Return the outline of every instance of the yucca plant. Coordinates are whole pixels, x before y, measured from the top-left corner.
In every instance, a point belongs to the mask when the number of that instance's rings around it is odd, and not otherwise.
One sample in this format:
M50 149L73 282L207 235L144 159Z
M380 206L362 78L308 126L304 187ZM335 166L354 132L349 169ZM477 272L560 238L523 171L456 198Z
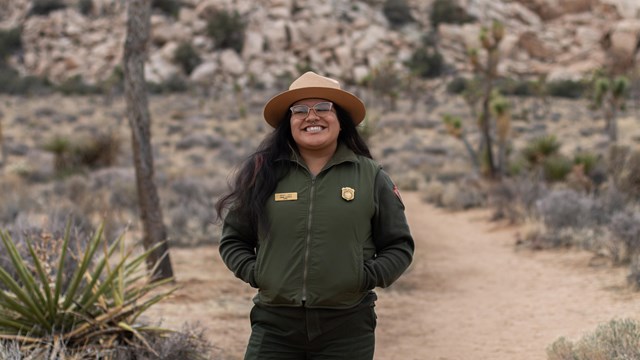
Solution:
M8 232L0 230L0 237L13 266L16 278L10 275L8 269L0 268L0 285L7 290L0 291L0 339L20 343L23 348L30 349L41 347L48 341L49 352L54 353L64 348L66 353L80 352L88 348L112 349L126 345L131 345L149 348L146 335L156 335L169 332L169 330L148 326L139 322L139 318L147 309L171 294L176 288L157 289L172 279L151 282L149 274L145 270L145 260L155 248L150 249L141 254L134 255L132 249L125 249L123 235L110 245L103 238L101 225L89 241L84 251L76 255L77 264L69 279L63 279L65 264L73 254L69 254L70 225L67 225L58 256L52 263L48 262L32 239L26 239L30 262L21 256L18 248ZM53 359L55 354L48 357Z

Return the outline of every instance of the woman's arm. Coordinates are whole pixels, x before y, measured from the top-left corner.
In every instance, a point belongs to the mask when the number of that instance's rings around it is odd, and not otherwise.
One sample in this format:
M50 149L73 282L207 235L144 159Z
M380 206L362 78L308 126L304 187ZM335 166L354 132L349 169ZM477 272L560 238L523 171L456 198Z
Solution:
M248 283L255 288L259 287L256 283L254 270L256 261L256 246L257 240L250 230L245 220L244 224L238 215L232 209L228 214L224 220L219 248L220 253L223 260L227 267L233 272L235 276Z
M384 171L380 170L376 178L374 199L376 210L372 222L372 228L373 240L376 247L376 257L365 261L365 270L367 274L369 290L375 287L387 287L397 280L408 267L412 261L415 245L404 213L405 207L393 182Z

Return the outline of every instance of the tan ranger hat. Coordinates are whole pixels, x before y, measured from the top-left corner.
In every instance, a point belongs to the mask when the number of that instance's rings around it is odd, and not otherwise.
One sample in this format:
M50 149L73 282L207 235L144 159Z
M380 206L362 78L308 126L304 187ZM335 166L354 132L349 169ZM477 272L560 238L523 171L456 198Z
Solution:
M364 119L366 112L364 104L359 98L349 92L342 90L339 82L333 79L319 75L310 71L305 73L290 84L289 90L281 93L270 99L265 106L263 112L264 118L268 124L275 128L283 118L293 104L300 100L312 98L325 99L330 101L337 105L348 113L356 126Z

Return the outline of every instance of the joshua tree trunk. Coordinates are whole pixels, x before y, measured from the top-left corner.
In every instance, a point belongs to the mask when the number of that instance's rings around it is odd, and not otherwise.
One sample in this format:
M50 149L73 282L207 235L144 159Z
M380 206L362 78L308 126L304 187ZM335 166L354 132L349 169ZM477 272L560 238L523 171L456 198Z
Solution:
M485 86L485 93L482 105L482 111L480 121L480 125L483 141L484 150L479 153L484 154L486 150L486 157L487 175L490 179L494 179L497 177L497 173L493 155L493 147L491 135L490 114L490 98L493 85L493 79L487 78Z
M467 136L461 135L460 139L462 140L465 147L470 157L474 171L475 174L480 174L480 165L479 161L478 154L473 148L466 137Z
M124 72L127 115L132 132L132 140L139 208L144 233L143 238L144 247L148 249L157 245L162 244L148 257L147 264L150 269L154 269L153 277L157 280L173 277L173 272L168 250L167 233L163 220L162 212L156 186L153 178L154 170L151 143L150 120L144 75L144 63L150 31L150 6L151 0L130 0L128 9L127 32L124 53Z
M611 143L616 143L618 138L617 123L617 108L618 104L614 103L609 111L609 114L607 115L608 119L607 123L609 139Z

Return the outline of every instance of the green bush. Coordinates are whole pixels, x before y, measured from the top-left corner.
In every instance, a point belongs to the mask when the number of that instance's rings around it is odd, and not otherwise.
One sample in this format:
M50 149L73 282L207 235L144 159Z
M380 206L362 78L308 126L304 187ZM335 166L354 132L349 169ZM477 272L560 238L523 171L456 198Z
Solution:
M216 48L223 49L229 48L234 50L238 53L241 53L244 45L244 35L246 27L246 23L245 22L237 11L231 12L220 10L222 11L217 11L207 20L207 33L212 39Z
M91 14L93 10L94 4L93 5L93 0L80 0L78 4L78 8L81 14L87 16Z
M463 93L468 87L468 84L469 80L465 78L461 77L456 77L450 81L447 85L446 89L448 94L452 94L459 95Z
M413 73L423 78L434 78L439 76L444 72L445 66L444 58L443 57L435 46L429 44L429 40L425 39L422 46L415 49L411 57L406 64Z
M43 149L54 154L55 158L54 167L59 176L63 176L74 173L85 168L93 169L112 166L115 164L121 148L121 140L113 133L107 132L87 136L71 138L60 136L55 136L43 145Z
M187 42L183 42L176 49L174 53L174 61L178 63L186 74L190 74L197 66L201 64L202 60L198 53L191 44Z
M557 340L547 348L547 360L593 360L598 359L617 360L640 359L640 324L637 320L631 319L621 319L619 320L612 320L606 324L599 325L595 332L584 336L578 341L574 343L563 337Z
M51 91L51 83L45 79L38 78L33 76L21 77L17 71L1 61L0 62L0 93L6 94L17 95L39 94Z
M577 99L582 97L586 93L588 86L585 82L581 81L569 80L555 80L547 83L547 93L549 96L573 99Z
M22 47L21 34L21 28L17 27L12 29L6 30L0 30L0 62L3 62L5 58Z
M460 24L476 21L476 19L468 14L464 9L451 0L436 0L432 5L430 16L431 25L435 28L441 23Z
M181 5L180 1L176 0L153 0L151 5L153 9L157 9L166 14L175 18L179 17L179 13Z
M584 172L587 176L592 173L598 163L598 156L592 153L584 152L579 152L574 155L573 162L576 165L582 165L584 168Z
M188 86L187 82L184 77L179 75L175 75L160 83L148 82L147 87L148 91L153 94L161 94L180 93L188 91Z
M87 84L81 76L82 75L77 75L67 79L60 84L55 87L55 89L65 95L89 95L101 93L101 89L97 86Z
M536 93L535 89L535 85L530 81L513 79L509 78L504 78L497 81L496 85L501 94L508 96L534 96Z
M43 16L48 14L54 11L66 8L67 6L63 0L32 0L32 7L30 11L30 15L39 15Z
M385 16L392 26L396 27L400 27L404 25L414 21L414 20L411 14L411 9L409 5L406 0L386 0L383 6L383 12Z
M553 155L557 154L561 146L561 145L554 135L547 135L535 138L528 143L522 151L522 156L528 162L531 167L542 163L544 159Z
M569 173L571 172L572 166L572 161L568 158L561 155L558 154L547 157L543 163L543 168L545 179L549 182L555 182L564 181Z

